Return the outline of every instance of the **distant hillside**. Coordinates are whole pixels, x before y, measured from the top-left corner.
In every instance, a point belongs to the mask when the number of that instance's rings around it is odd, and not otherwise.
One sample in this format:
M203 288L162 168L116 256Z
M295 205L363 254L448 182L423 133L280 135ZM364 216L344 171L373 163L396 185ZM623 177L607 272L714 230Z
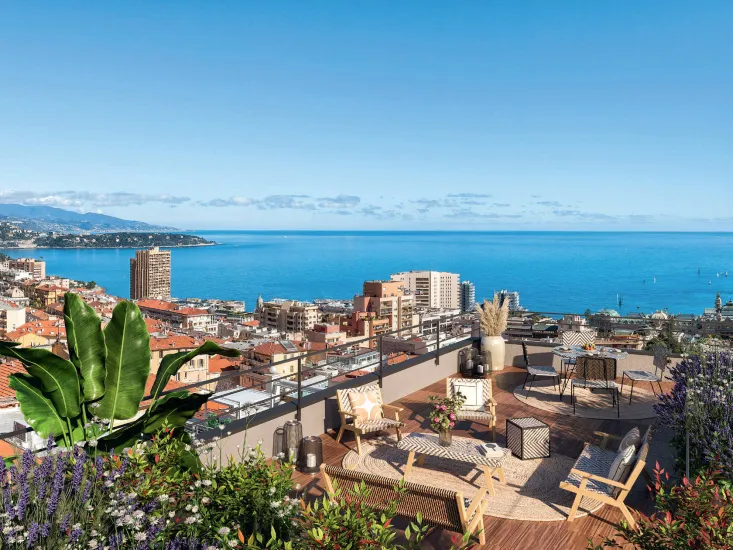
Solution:
M211 245L215 243L194 235L163 232L129 232L77 233L42 233L20 228L8 222L0 221L0 248L145 248L154 246L167 247L178 247Z
M158 226L137 221L126 220L102 214L92 213L80 213L48 206L27 206L15 204L0 204L0 221L8 222L20 228L38 232L50 232L71 233L94 232L131 231L170 231L176 228Z

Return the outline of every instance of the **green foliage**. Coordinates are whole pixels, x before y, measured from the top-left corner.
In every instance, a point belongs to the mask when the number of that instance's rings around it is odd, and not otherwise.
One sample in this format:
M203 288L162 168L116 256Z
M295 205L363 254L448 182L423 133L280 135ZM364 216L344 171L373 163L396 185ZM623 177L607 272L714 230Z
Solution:
M148 331L141 313L134 303L122 300L114 309L111 321L102 331L100 318L77 294L65 294L64 313L67 330L70 360L64 359L46 350L21 348L10 342L0 342L0 355L19 359L28 373L10 375L9 385L14 389L25 419L41 437L62 436L67 448L80 441L98 442L100 449L108 451L131 447L139 439L150 435L165 425L180 429L208 399L209 393L178 391L161 397L165 385L187 361L201 354L236 356L238 352L207 342L195 350L166 356L155 381L152 403L143 416L131 423L115 428L114 421L130 419L139 412L150 370L151 355Z
M601 550L605 548L626 548L628 543L638 550L676 550L701 549L710 550L730 550L733 546L733 502L730 484L718 470L710 470L692 480L683 477L681 485L670 485L669 476L657 463L654 471L656 512L649 518L639 517L635 527L630 527L626 521L619 523L617 537L605 539L600 546L589 543L588 550Z

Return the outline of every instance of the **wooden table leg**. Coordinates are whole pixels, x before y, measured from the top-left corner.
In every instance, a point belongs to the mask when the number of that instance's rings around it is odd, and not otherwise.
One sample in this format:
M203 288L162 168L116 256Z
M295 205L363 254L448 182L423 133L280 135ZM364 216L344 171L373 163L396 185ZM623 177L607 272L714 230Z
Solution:
M419 455L416 462L417 466L422 467L424 466L425 459L425 455L421 455L423 454Z
M488 492L490 496L495 496L495 491L492 478L493 470L488 466L482 464L482 468L484 472L485 478L485 485Z
M415 460L415 453L414 451L410 451L408 455L404 476L402 476L406 478L411 472L414 460Z
M499 480L502 483L506 483L503 466L499 466L496 470Z

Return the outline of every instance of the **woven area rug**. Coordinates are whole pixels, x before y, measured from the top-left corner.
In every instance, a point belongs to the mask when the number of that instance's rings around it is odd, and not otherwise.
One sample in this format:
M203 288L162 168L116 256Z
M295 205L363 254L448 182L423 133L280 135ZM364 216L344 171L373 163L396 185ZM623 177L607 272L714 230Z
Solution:
M564 480L574 464L574 460L561 454L554 454L549 458L523 461L512 456L504 464L506 484L494 479L495 496L486 495L486 515L503 518L533 521L561 521L566 519L575 495L559 488L560 481ZM415 464L407 481L462 492L465 497L472 498L483 484L484 473L472 465L438 457L425 456L424 466L420 467ZM399 480L403 475L408 453L396 448L396 436L362 438L362 456L353 451L346 454L342 464L344 468L378 475ZM584 498L578 516L586 515L600 508L602 503ZM454 436L454 440L465 439Z
M515 388L513 393L522 404L542 410L564 415L574 415L572 406L570 402L570 387L569 384L560 402L557 389L550 380L541 380L537 379L529 391L529 383L525 391L520 384ZM601 419L618 419L616 407L612 407L612 396L608 393L593 393L589 390L576 388L576 411L575 416L586 418ZM653 418L657 417L652 406L658 402L657 397L650 391L638 387L642 383L636 383L631 404L628 402L630 387L627 383L623 389L624 393L620 399L620 419L635 420ZM648 383L643 383L648 387Z

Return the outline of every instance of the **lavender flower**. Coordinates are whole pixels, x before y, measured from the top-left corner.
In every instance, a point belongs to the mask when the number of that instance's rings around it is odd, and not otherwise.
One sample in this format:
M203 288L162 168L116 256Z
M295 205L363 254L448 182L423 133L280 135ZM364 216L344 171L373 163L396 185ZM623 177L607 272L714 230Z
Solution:
M50 536L51 530L51 525L49 522L45 522L41 527L40 529L40 533L42 537L46 537Z
M30 503L31 489L30 483L27 478L26 478L21 481L21 494L18 500L15 515L18 520L22 521L24 517L26 509Z
M28 531L27 538L27 548L33 548L41 533L41 529L39 524L37 522L33 522L30 527Z

